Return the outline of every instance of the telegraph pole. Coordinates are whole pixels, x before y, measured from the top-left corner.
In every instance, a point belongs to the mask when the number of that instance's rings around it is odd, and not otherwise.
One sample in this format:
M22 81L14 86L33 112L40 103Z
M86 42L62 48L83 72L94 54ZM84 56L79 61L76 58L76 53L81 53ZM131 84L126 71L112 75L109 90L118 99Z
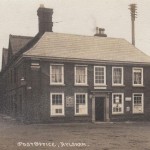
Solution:
M131 14L131 18L132 32L132 44L135 45L135 19L137 16L137 5L135 4L130 4L129 7Z

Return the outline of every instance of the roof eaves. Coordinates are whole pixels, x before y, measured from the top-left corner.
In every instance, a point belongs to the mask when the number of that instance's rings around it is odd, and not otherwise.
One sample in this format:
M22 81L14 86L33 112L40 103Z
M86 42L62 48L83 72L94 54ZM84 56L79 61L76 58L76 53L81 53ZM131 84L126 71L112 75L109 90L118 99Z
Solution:
M111 60L103 60L91 59L87 59L73 58L58 57L43 56L29 55L23 54L23 57L30 58L35 58L49 60L59 60L64 62L67 61L75 61L80 62L78 61L82 62L86 62L89 63L87 62L92 63L90 62L98 63L102 63L113 64L111 63L120 64L130 64L145 65L150 65L150 62L139 62L125 61L119 61L115 60L117 61Z

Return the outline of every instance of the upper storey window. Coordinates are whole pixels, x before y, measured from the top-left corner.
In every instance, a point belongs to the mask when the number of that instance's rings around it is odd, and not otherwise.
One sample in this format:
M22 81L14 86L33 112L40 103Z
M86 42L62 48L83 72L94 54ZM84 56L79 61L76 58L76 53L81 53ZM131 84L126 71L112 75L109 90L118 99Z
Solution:
M50 66L50 84L64 84L64 66L62 65L57 64L55 65L56 64Z
M123 85L123 67L113 67L112 70L112 85Z
M79 66L75 66L75 85L87 85L87 66L81 66L83 65Z
M142 86L143 84L143 68L133 68L133 85L136 86Z
M99 86L103 85L106 85L106 67L102 66L94 66L94 85L101 85Z

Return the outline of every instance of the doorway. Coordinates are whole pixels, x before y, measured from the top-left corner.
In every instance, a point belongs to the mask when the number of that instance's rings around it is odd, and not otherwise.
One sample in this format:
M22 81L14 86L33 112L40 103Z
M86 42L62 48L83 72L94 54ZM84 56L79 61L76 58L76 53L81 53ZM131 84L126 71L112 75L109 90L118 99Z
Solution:
M95 121L104 121L105 116L104 118L104 116L105 112L103 111L105 111L104 106L105 97L95 97Z

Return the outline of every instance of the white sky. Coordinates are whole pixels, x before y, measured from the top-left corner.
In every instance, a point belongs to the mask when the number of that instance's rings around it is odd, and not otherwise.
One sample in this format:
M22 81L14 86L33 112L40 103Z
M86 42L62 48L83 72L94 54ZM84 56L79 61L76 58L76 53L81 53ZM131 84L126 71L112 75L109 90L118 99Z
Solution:
M105 33L110 37L124 38L130 42L131 42L131 21L129 8L128 4L136 2L138 7L138 14L137 18L135 22L135 29L136 39L135 37L136 47L138 48L149 55L150 55L150 0L0 0L0 15L1 13L0 22L0 57L1 55L1 51L3 47L7 48L8 46L9 34L30 36L34 36L38 31L38 25L37 10L40 4L44 4L48 8L53 8L54 10L53 18L53 22L60 22L58 23L54 23L53 28L54 32L68 33L84 35L94 35L96 26L100 27L105 28ZM1 64L1 58L0 61Z

